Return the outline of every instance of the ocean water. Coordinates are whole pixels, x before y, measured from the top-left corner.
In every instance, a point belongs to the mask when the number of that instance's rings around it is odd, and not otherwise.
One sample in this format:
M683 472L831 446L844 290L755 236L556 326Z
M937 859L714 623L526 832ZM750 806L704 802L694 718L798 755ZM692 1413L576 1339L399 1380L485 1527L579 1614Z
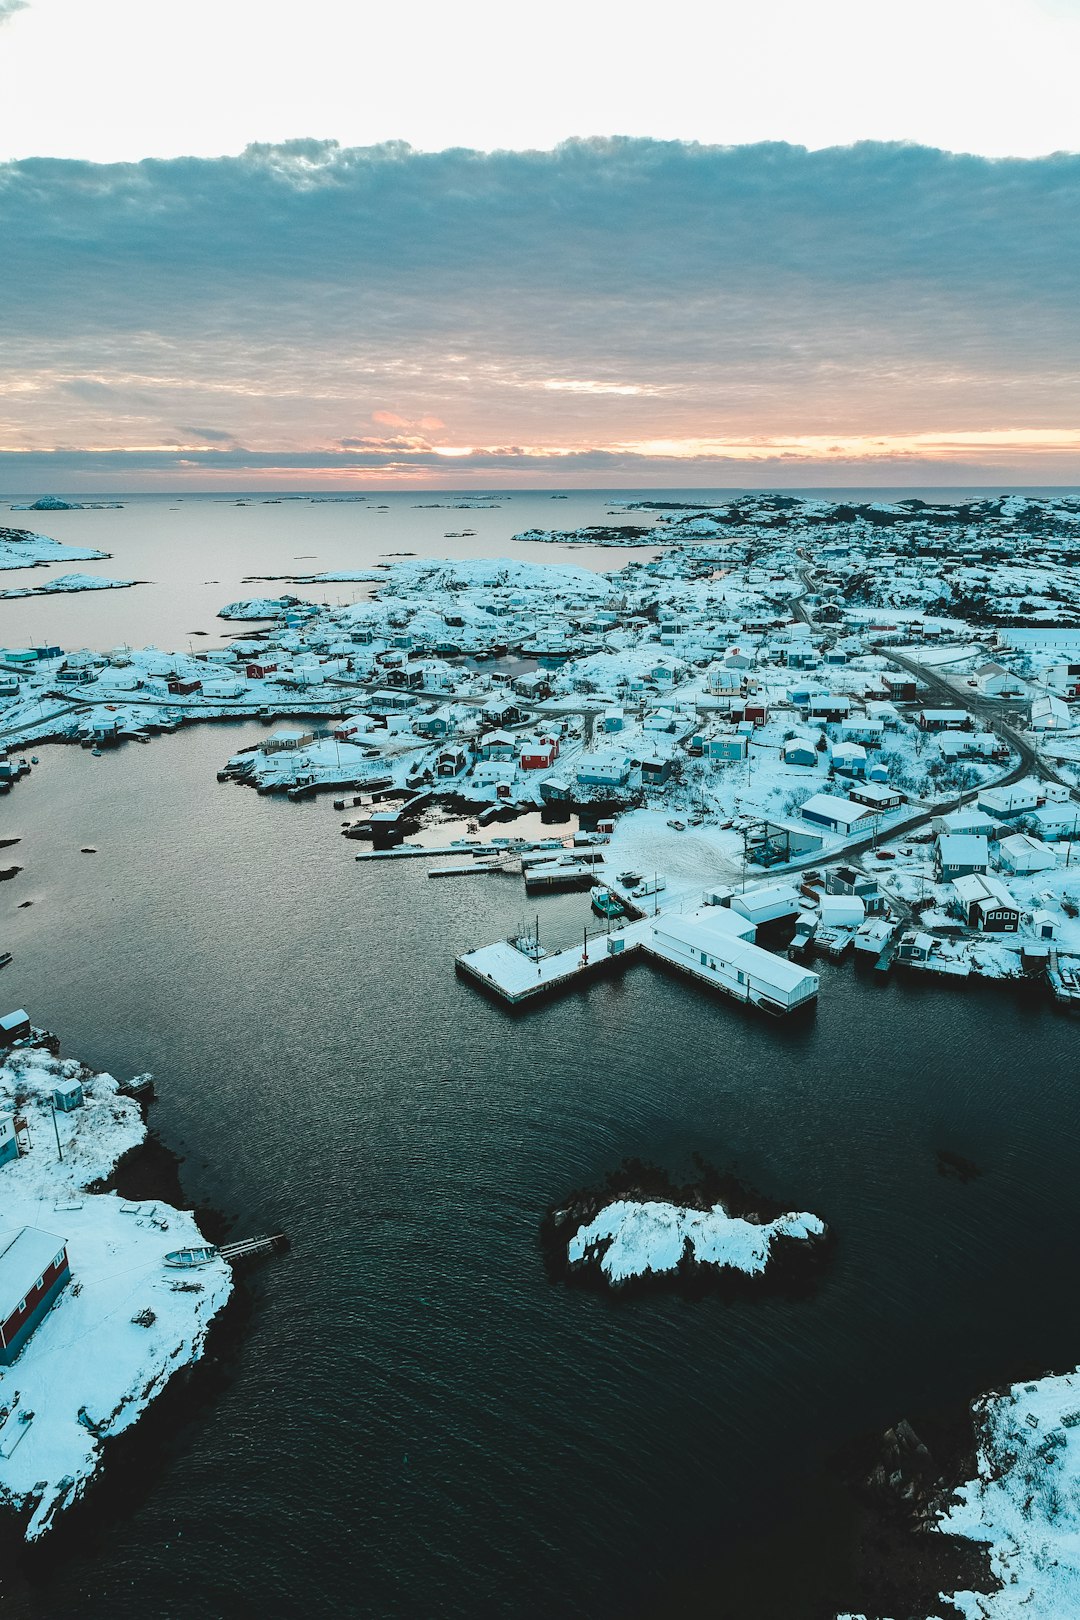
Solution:
M356 864L328 799L296 806L214 780L220 763L263 731L256 722L198 727L100 757L56 746L0 806L0 830L24 872L2 887L4 997L59 1033L66 1052L122 1075L153 1069L160 1093L150 1123L180 1155L187 1199L222 1210L237 1234L284 1228L293 1248L252 1273L243 1331L220 1351L195 1407L149 1428L148 1448L118 1458L99 1493L39 1558L3 1557L4 1616L525 1616L765 1615L768 1584L751 1608L714 1571L745 1574L758 1537L801 1520L799 1500L843 1441L1011 1374L1080 1360L1080 1308L1070 1281L1080 1153L1075 1026L1044 1002L971 985L877 984L827 964L812 1021L773 1024L646 967L513 1017L454 977L453 955L510 931L527 910L517 881L429 882L422 862ZM833 1267L812 1299L609 1300L548 1282L536 1239L545 1206L634 1154L689 1173L695 1151L835 1227ZM129 613L137 591L68 599L90 615L80 641L153 638L92 616ZM139 542L182 582L175 516L144 501ZM571 942L586 915L587 895L530 901L546 939ZM983 1172L965 1185L937 1173L938 1150L962 1153ZM305 524L339 508L294 511L295 551L317 550ZM708 1596L683 1597L700 1570Z

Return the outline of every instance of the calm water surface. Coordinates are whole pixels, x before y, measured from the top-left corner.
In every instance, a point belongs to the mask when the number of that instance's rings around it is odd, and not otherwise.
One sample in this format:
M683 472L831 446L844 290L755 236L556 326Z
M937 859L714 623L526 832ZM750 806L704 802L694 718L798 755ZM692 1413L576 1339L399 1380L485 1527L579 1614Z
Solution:
M44 1616L606 1616L661 1614L682 1571L723 1557L776 1514L846 1436L972 1391L1016 1365L1074 1364L1080 1351L1080 1313L1070 1281L1080 1154L1074 1026L1047 1006L972 987L869 983L826 965L816 1018L797 1027L746 1015L644 967L515 1019L454 978L453 954L506 932L526 910L519 882L428 882L422 862L356 864L328 801L293 806L214 781L217 766L263 728L238 724L198 728L102 757L56 747L0 806L0 836L20 836L21 876L2 887L5 1004L26 1006L60 1035L66 1051L122 1075L153 1069L160 1088L151 1123L182 1154L185 1194L226 1211L238 1233L285 1227L293 1250L254 1274L252 1318L212 1395L132 1486L25 1571L8 1571L4 1613ZM812 1301L610 1301L549 1285L536 1249L545 1205L635 1153L683 1171L695 1149L836 1227L835 1266ZM544 936L571 941L586 914L587 896L540 901ZM965 1186L936 1174L941 1147L974 1159L984 1174Z

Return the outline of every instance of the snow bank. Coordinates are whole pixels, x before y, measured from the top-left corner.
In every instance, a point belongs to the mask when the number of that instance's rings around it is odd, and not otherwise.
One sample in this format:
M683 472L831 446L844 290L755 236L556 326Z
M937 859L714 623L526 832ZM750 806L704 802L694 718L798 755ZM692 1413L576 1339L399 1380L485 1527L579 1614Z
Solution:
M37 1049L10 1054L0 1068L0 1107L26 1119L28 1144L20 1159L0 1166L0 1226L8 1233L30 1225L66 1242L72 1278L11 1365L0 1370L0 1501L26 1516L26 1539L35 1540L48 1530L59 1513L78 1499L101 1465L104 1442L130 1427L178 1369L200 1357L209 1324L231 1293L231 1270L220 1258L190 1274L171 1270L163 1265L166 1252L204 1241L192 1215L159 1202L127 1203L116 1194L87 1194L86 1187L109 1173L122 1155L145 1140L146 1130L136 1103L119 1095L117 1082L108 1074L91 1074L73 1060L62 1062ZM55 1117L63 1161L59 1162L51 1101L53 1087L62 1079L81 1081L86 1105Z
M771 1222L759 1224L729 1215L720 1202L705 1210L686 1208L667 1202L618 1200L604 1207L590 1223L579 1228L569 1242L567 1256L570 1267L598 1262L604 1275L614 1286L648 1273L663 1274L676 1271L687 1249L697 1264L736 1269L752 1276L765 1272L774 1240L783 1237L805 1240L825 1236L825 1225L815 1214L788 1213Z

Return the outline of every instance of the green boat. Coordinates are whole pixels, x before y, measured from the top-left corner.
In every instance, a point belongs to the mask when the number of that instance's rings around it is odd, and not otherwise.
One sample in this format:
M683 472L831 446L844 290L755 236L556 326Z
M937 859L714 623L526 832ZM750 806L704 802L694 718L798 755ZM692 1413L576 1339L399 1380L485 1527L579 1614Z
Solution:
M625 906L609 889L598 887L591 890L591 903L593 911L599 916L610 919L621 917L625 914Z

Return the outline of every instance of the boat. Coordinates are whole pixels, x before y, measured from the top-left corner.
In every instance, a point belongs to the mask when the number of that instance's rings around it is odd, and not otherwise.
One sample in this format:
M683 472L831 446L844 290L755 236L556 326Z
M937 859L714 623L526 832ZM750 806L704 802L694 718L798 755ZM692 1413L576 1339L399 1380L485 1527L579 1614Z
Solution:
M591 905L594 912L599 916L611 919L620 917L625 914L625 907L618 897L605 887L595 887L591 893Z
M209 1264L219 1257L219 1250L213 1244L184 1248L169 1252L164 1257L164 1265L178 1269L191 1269Z

